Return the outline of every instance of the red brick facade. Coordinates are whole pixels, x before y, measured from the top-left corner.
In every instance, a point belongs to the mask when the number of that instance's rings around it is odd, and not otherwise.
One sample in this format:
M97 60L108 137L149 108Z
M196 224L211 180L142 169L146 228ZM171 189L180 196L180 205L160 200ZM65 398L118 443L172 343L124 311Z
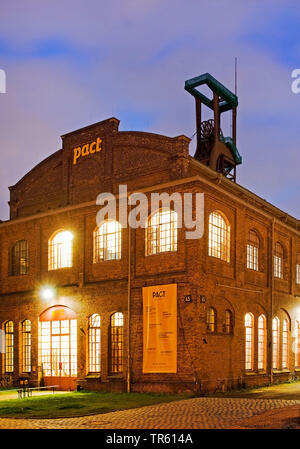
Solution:
M189 139L184 136L173 138L141 132L118 132L118 119L113 118L62 136L63 148L38 165L11 188L11 220L0 223L0 320L2 328L7 320L14 322L14 372L9 375L16 385L21 377L28 378L32 385L38 385L38 328L39 316L52 305L65 305L77 314L78 340L78 383L85 388L126 390L129 370L131 391L149 390L154 391L213 390L224 380L226 388L246 384L266 384L275 379L288 379L300 373L300 366L296 366L295 347L296 321L300 322L300 285L296 283L296 256L300 251L300 228L298 220L286 214L250 192L201 164L189 155ZM178 248L176 252L145 256L145 229L122 229L122 259L93 263L93 232L96 227L97 195L102 192L118 193L119 184L127 184L129 192L194 192L205 193L205 229L203 239L186 240L184 229L178 229ZM146 286L176 283L178 288L178 369L176 374L143 374L142 288ZM230 223L230 262L208 256L208 228L209 214L216 210L222 212ZM48 240L59 229L70 230L74 236L73 267L48 272ZM114 376L110 371L110 345L109 341L110 317L113 312L122 312L124 316L124 372ZM93 375L88 374L88 317L95 313L101 315L101 374ZM279 361L282 359L282 322L287 318L289 327L289 361L286 369L271 370L272 344L272 319L275 315L280 319L279 342ZM27 275L10 276L10 251L17 240L27 240L29 247L29 271ZM31 374L22 374L21 321L28 319L32 322ZM267 319L267 366L262 372L257 369L257 334L258 318L263 313ZM260 240L259 271L247 269L246 256L247 237L249 229L255 229ZM253 370L245 372L245 334L244 317L249 311L254 317ZM278 240L284 249L283 264L283 279L273 279L273 261L274 247ZM101 151L80 157L74 165L74 150L100 138L103 142ZM56 298L47 302L40 298L40 287L49 284L56 287ZM212 333L207 331L206 317L208 307L214 307L216 314L216 330ZM224 332L225 310L230 310L233 318L232 333ZM4 354L2 355L1 372L5 374ZM192 295L192 301L188 303L184 300L185 295ZM130 306L130 323L128 323L128 302Z

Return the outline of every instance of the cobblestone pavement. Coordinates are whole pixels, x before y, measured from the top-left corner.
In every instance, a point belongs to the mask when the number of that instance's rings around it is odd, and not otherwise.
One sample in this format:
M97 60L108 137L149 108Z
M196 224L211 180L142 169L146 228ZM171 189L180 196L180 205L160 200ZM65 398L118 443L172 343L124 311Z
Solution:
M300 406L300 400L254 399L222 398L195 398L191 399L156 405L123 411L74 418L48 419L22 419L0 418L0 428L5 429L100 429L199 429L221 429L234 427L241 421L251 417L268 411L291 406Z

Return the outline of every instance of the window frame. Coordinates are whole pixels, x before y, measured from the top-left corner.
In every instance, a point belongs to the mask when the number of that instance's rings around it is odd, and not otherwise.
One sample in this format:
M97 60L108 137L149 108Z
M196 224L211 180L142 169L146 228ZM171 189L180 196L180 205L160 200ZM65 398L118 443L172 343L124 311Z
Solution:
M88 373L95 374L101 374L101 316L97 313L93 313L88 319ZM92 321L99 318L99 325L94 325L96 324Z
M64 269L73 268L74 258L74 236L73 232L65 229L61 229L57 231L56 230L48 240L48 271L54 271ZM62 243L58 242L53 242L59 235L64 233L68 233L73 237L68 241ZM66 263L62 264L62 257L66 258ZM66 251L66 255L62 256L64 250Z
M5 355L4 372L6 373L10 373L10 374L14 373L14 322L11 320L9 320L4 323L5 345Z
M124 371L124 347L125 343L124 336L124 314L121 312L114 312L110 317L109 340L110 344L109 359L109 368L110 375L122 375ZM112 323L115 319L120 322L121 321L123 325Z
M221 260L225 262L230 263L231 255L231 227L226 215L218 210L215 210L209 213L208 240L208 256ZM217 223L212 222L216 221Z
M260 253L260 239L258 234L256 230L254 229L249 229L248 233L247 242L247 269L252 270L258 272L260 271L260 259L259 261Z
M258 318L258 337L257 342L258 356L257 354L258 360L257 359L258 366L258 370L261 371L266 371L267 363L267 322L265 314L261 314ZM261 322L263 323L261 327Z
M25 276L29 274L29 246L27 240L23 239L24 240L19 240L14 243L10 250L10 263L9 276ZM24 273L22 267L22 260L24 260L23 269L24 267ZM26 248L22 248L23 245Z
M206 328L207 332L212 333L216 333L217 331L217 313L215 308L211 306L207 308L206 323Z
M102 261L109 261L120 260L122 257L122 227L120 223L116 220L105 220L98 226L96 228L93 233L93 264L104 262ZM113 254L117 257L108 257L109 253L108 246L108 236L114 235L114 247L116 251ZM113 232L108 232L107 227L109 223L114 223L118 229ZM102 248L101 245L101 240L103 240ZM103 228L103 233L101 232Z
M275 245L274 252L274 261L273 259L274 267L273 272L274 278L280 279L283 280L284 278L284 248L282 244L278 241L277 241Z
M276 315L272 320L272 370L279 370L280 368L280 362L279 358L280 352L280 321L279 319ZM276 341L275 343L274 332L276 332ZM274 327L274 323L277 323L275 330ZM274 348L276 348L276 352L275 350ZM273 356L275 355L276 357Z
M32 368L31 367L31 343L32 337L31 339L32 328L31 321L27 319L26 319L21 322L22 342L22 372L25 373L30 373Z
M145 255L148 256L170 253L174 253L178 251L178 216L177 212L170 208L160 208L149 216L148 216L146 225L145 234ZM162 217L168 212L170 220L166 222L162 221ZM153 223L158 215L159 218L157 223ZM165 225L169 225L169 229L164 229ZM171 249L161 249L166 247Z
M245 341L245 371L249 372L254 370L254 316L251 312L247 312L244 317L245 338L244 343ZM248 316L250 319L250 324L249 326L247 322Z

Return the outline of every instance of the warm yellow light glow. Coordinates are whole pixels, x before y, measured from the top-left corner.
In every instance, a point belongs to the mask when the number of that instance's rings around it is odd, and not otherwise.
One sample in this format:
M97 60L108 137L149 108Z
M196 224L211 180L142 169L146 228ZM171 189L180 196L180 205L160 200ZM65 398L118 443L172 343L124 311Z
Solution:
M101 322L100 315L98 314L93 314L89 319L89 333L88 331L89 339L89 373L95 373L100 372L101 366L101 330L100 326Z
M102 260L115 260L121 258L121 225L116 221L105 221L94 233L94 263L100 262Z
M43 300L47 301L53 299L55 296L55 291L52 287L46 286L40 290L40 295Z
M219 212L215 211L209 215L209 231L208 252L209 256L215 257L228 262L230 261L230 227L223 216Z
M48 270L54 270L62 268L72 267L73 259L73 243L74 235L69 231L62 231L55 234L53 238L49 240L49 251Z
M166 209L164 210L160 210L151 216L148 221L148 225L146 231L146 254L149 255L160 253L162 252L177 251L177 214L174 210Z
M62 377L76 377L77 373L77 320L57 320L55 321L41 321L39 324L39 364L43 366L44 376Z
M263 371L266 367L266 318L264 315L260 315L258 319L258 369Z
M279 321L278 317L274 317L272 323L273 344L273 349L272 347L273 353L273 369L279 369Z
M253 368L253 343L254 323L254 319L252 314L248 312L245 316L245 369L248 370L252 370Z

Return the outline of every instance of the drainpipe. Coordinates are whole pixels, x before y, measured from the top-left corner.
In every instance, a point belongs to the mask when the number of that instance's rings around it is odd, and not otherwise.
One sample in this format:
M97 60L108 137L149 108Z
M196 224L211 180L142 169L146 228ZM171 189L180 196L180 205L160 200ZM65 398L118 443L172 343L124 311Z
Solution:
M131 228L129 222L128 224L128 280L127 301L127 305L128 309L127 314L127 319L128 323L127 328L127 392L131 392L131 368L130 363L131 365L130 338L130 334L131 326L130 328L131 316L131 312L130 308L131 304Z
M270 278L270 298L271 302L270 307L270 318L269 322L270 334L271 338L270 339L271 344L270 357L270 384L273 384L273 328L272 330L273 322L273 311L274 289L274 236L275 220L273 217L272 221L271 240L271 246L269 266Z

